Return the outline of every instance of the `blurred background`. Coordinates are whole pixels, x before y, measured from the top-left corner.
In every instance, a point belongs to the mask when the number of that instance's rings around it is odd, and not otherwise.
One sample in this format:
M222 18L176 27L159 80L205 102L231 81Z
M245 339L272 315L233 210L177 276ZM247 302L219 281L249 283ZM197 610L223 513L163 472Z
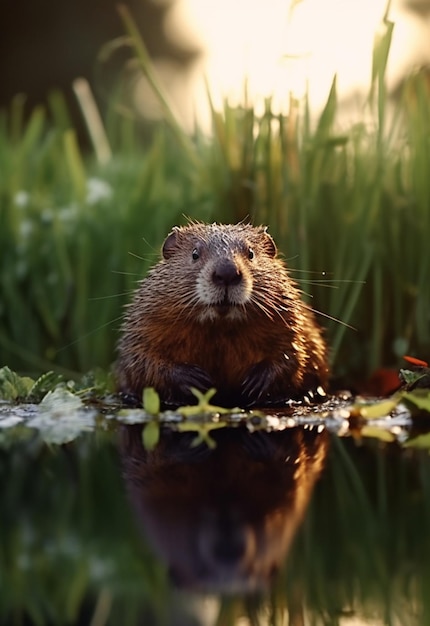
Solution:
M339 93L350 105L369 83L373 37L387 7L385 0L234 0L130 0L128 4L161 77L184 122L190 127L195 116L207 123L207 101L202 78L206 76L215 99L225 96L243 101L245 76L248 82L248 94L257 99L273 94L281 108L285 104L291 91L300 97L308 87L314 107L321 107L326 98L333 76L337 71ZM110 96L118 71L124 71L124 56L113 46L109 51L104 46L125 34L113 0L100 0L69 2L65 0L40 0L34 3L6 0L3 4L3 17L0 21L0 70L2 78L0 105L7 105L16 93L26 93L28 110L45 99L50 89L60 89L69 96L74 107L71 89L72 80L83 76L91 82L100 105ZM387 77L389 88L395 92L410 67L426 65L430 60L430 0L392 0L388 14L395 24ZM142 76L130 80L128 93L145 116L155 116L154 99Z

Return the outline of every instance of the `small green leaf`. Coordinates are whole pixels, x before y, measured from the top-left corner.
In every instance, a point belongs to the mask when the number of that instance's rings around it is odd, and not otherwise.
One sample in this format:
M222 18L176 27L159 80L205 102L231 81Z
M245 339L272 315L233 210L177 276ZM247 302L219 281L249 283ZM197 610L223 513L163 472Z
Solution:
M30 390L33 387L34 383L33 379L26 377L21 377L8 367L6 366L0 369L0 397L7 401L12 401L18 398L27 398Z
M64 387L57 387L57 388L47 393L40 403L40 411L45 411L49 413L53 416L60 416L65 413L70 413L85 407L81 399Z
M160 426L158 421L153 420L144 426L142 433L142 442L144 447L147 451L151 451L155 448L159 441L160 435Z
M29 427L38 429L42 438L46 443L58 445L70 442L74 440L85 432L93 432L95 427L96 411L92 410L86 409L81 399L63 386L47 393L38 407L38 411L35 417L26 422Z
M408 401L414 405L418 408L430 413L430 393L428 390L424 391L423 389L424 393L414 392L405 392L402 394L402 398L407 401Z
M238 408L230 408L220 407L210 404L210 401L217 391L214 387L204 393L192 386L191 390L193 394L198 400L198 404L181 407L178 408L178 413L185 417L197 415L204 413L210 413L225 414L243 412L243 410Z
M426 449L430 450L430 433L426 433L413 438L403 444L405 447Z
M33 384L29 390L28 395L34 397L40 397L46 394L47 392L52 391L61 383L64 381L63 375L50 371L46 373L41 375Z
M201 423L194 421L186 421L177 424L178 430L183 432L187 431L204 432L208 432L217 429L226 427L226 423L221 421L214 423Z
M391 442L395 441L395 435L391 432L382 428L371 426L365 426L361 429L360 434L365 437L377 438L378 439L385 442Z
M398 403L397 400L390 399L370 405L366 405L360 408L359 407L359 412L362 417L368 420L377 419L381 418L386 417L395 409Z
M422 371L422 369L415 371L413 371L405 369L400 369L400 375L402 380L408 385L414 384L425 376L425 372Z
M144 410L151 415L158 415L160 412L160 401L159 396L155 389L151 387L144 389L143 393L142 402Z
M226 422L206 423L200 423L183 421L185 422L178 424L178 430L182 432L189 431L193 431L196 433L196 437L191 441L191 447L195 447L204 442L211 449L216 448L216 442L210 435L211 431L221 428L226 428Z
M202 431L195 437L191 443L191 447L196 447L202 443L206 443L209 449L213 449L216 447L216 443L214 439L210 436L208 432L204 432Z
M216 393L216 389L215 388L211 388L206 392L204 393L194 387L191 387L191 391L193 394L198 400L200 405L202 404L207 405L211 402L210 401L215 394Z

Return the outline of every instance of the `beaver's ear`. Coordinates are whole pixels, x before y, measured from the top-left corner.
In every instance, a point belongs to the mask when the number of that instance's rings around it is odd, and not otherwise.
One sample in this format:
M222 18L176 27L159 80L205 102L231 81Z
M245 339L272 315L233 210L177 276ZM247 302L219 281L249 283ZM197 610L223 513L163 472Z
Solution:
M171 231L165 240L162 247L162 255L164 259L169 259L174 253L177 247L179 236L180 227L175 226Z
M277 256L277 247L273 239L269 234L267 231L268 227L266 226L262 226L261 229L261 233L262 233L264 237L263 244L264 250L268 256L273 257Z

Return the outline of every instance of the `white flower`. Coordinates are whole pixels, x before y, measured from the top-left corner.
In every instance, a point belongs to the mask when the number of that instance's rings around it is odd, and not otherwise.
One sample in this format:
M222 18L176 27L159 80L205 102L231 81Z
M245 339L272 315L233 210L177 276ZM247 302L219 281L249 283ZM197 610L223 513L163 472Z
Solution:
M25 208L29 203L30 198L30 194L23 190L19 190L15 195L14 199L15 205L19 207L20 208Z
M34 230L34 224L31 220L25 219L20 222L19 227L19 231L22 239L25 240L29 239L29 238L32 234Z
M86 201L89 205L93 205L103 200L109 200L112 196L112 189L110 185L106 182L100 179L96 178L90 178L87 182L87 192Z

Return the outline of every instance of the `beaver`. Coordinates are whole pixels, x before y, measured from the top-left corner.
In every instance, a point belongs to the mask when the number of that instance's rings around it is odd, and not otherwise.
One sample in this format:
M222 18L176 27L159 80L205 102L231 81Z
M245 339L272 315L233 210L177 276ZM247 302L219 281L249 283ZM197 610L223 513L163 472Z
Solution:
M124 478L131 504L146 540L166 565L172 581L179 588L214 593L250 592L268 588L277 572L285 561L295 535L302 521L314 487L323 470L329 447L329 439L326 431L296 427L276 432L258 431L251 433L244 427L222 428L212 432L216 445L212 450L202 444L191 445L196 433L163 430L155 450L147 451L142 444L142 424L122 425L119 439Z
M221 406L267 406L302 397L306 392L325 389L328 377L327 352L326 342L310 308L302 299L300 291L289 275L285 264L277 255L276 244L264 226L256 227L249 224L209 224L190 222L187 226L173 228L162 245L162 258L142 281L126 311L118 347L117 375L120 391L140 397L144 387L155 387L164 405L177 406L195 400L190 388L205 391L213 387L218 391L212 401Z

